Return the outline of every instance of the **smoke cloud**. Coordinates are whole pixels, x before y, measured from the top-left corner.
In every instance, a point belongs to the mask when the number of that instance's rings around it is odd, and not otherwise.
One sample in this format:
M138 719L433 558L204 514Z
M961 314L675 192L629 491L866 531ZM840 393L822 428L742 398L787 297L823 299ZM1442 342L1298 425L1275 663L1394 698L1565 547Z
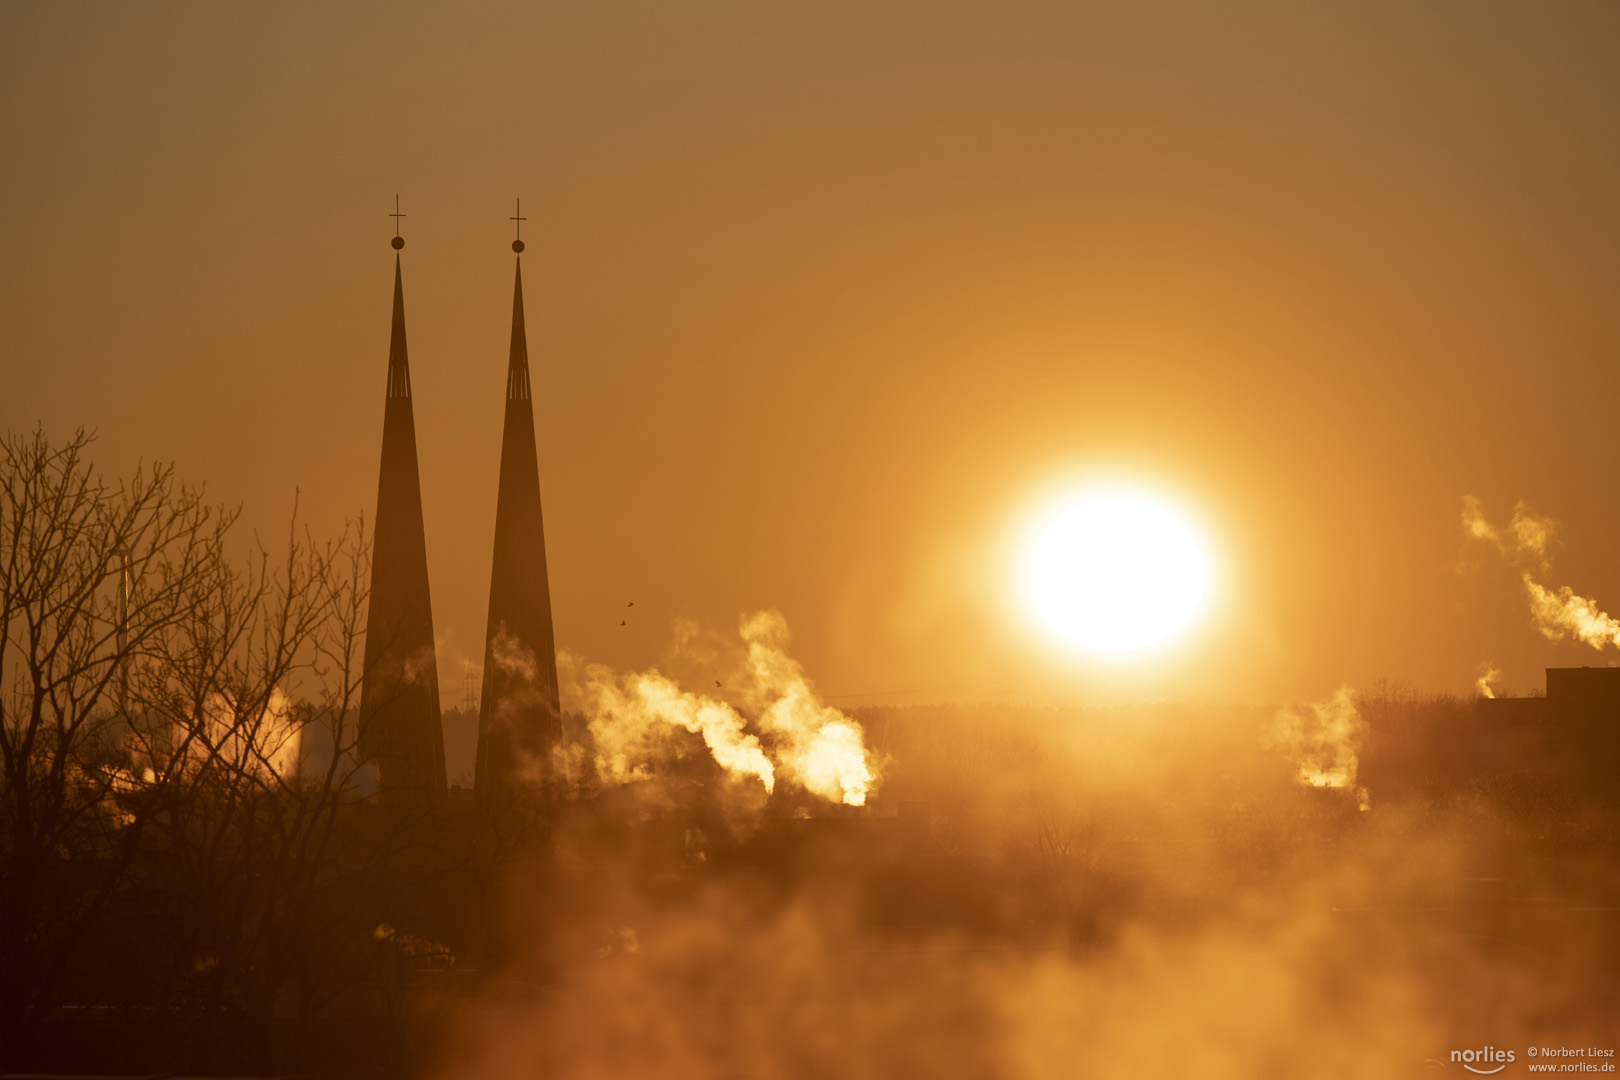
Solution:
M748 706L759 711L760 728L779 736L779 752L790 773L808 790L829 800L863 806L873 781L859 726L836 709L823 704L813 692L799 663L786 654L788 631L785 619L775 611L757 613L742 620L741 635L747 646L747 681L742 689Z
M1533 626L1550 641L1574 639L1600 651L1612 645L1620 648L1620 621L1604 612L1595 599L1577 594L1567 584L1551 590L1537 578L1551 570L1549 549L1557 531L1557 522L1530 512L1522 501L1516 505L1513 517L1505 531L1496 529L1486 519L1479 499L1465 495L1463 499L1462 526L1467 537L1493 547L1521 568L1521 580L1527 596ZM1479 685L1483 695L1492 696L1483 679Z
M1370 808L1370 794L1365 787L1356 785L1360 747L1366 732L1366 724L1356 704L1352 688L1346 684L1329 701L1303 706L1285 707L1277 712L1263 743L1267 748L1279 750L1297 767L1297 781L1312 787L1353 791L1362 810Z
M1620 622L1600 609L1594 599L1575 594L1569 586L1561 586L1556 591L1547 589L1525 572L1523 579L1529 601L1533 624L1540 633L1549 640L1558 641L1573 638L1601 651L1611 645L1620 646Z
M598 664L586 668L586 714L598 752L597 767L602 778L621 783L645 778L653 750L666 726L677 726L702 737L713 759L734 776L757 778L768 794L775 789L775 768L765 754L757 736L746 731L746 720L729 705L680 688L673 680L655 671L621 676Z
M1557 534L1557 523L1530 510L1522 500L1515 505L1513 516L1506 528L1500 530L1490 524L1483 511L1483 503L1476 497L1466 494L1463 498L1462 524L1466 535L1471 539L1491 546L1518 565L1525 566L1532 565L1543 572L1550 568L1550 548Z
M1476 691L1480 697L1493 700L1496 696L1494 688L1502 677L1502 672L1491 663L1484 664L1484 670L1476 681L1475 686Z
M739 622L743 657L700 648L699 636L692 627L678 628L675 659L693 666L718 687L729 687L728 700L687 689L659 670L622 675L603 665L583 664L564 654L563 671L575 676L569 689L570 705L584 713L594 749L594 766L599 779L617 784L646 778L674 728L700 735L712 758L734 778L759 783L769 795L780 775L822 799L854 806L864 805L877 779L859 724L819 699L799 663L787 654L788 632L784 617L769 610L746 616Z
M403 661L403 681L410 685L424 685L431 675L435 675L435 650L424 647L411 652Z
M426 1075L434 1080L765 1077L1074 1078L1411 1077L1446 1066L1453 1050L1484 1045L1604 1045L1615 1011L1613 808L1542 801L1566 786L1562 778L1456 771L1477 712L1470 701L1373 689L1276 714L1272 708L1161 705L1081 709L922 706L856 712L870 747L887 762L881 798L932 800L931 837L954 857L884 856L882 816L862 815L866 829L761 831L712 862L684 867L676 894L662 876L636 885L634 851L571 842L558 903L514 889L514 924L545 938L458 1006L455 1031ZM571 837L595 837L604 816L623 820L623 805L579 806ZM1370 780L1379 786L1378 806L1359 814L1350 799L1316 797ZM1297 764L1282 769L1259 737L1275 725ZM718 676L729 695L749 664L743 649ZM1546 829L1586 838L1580 848L1547 845ZM966 915L950 904L981 894L993 902ZM959 880L938 876L943 863L967 869Z
M538 670L535 654L520 640L508 632L503 621L491 643L491 655L496 666L526 684L533 684L537 678Z
M239 705L218 692L209 694L194 725L194 734L200 744L189 753L198 765L215 758L261 779L290 778L298 773L303 729L294 719L291 699L277 686L262 710L255 716L251 706ZM175 741L184 744L187 733L182 729L175 732Z

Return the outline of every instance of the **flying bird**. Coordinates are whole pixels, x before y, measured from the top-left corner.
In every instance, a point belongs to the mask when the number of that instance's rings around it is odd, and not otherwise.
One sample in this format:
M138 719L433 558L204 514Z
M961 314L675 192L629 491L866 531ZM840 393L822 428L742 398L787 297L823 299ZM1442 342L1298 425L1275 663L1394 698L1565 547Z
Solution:
M634 606L634 602L629 602L626 607L632 607Z
M626 626L627 624L626 620L621 620L621 624L620 622L621 627Z
M720 689L723 685L719 680L715 680L715 686Z

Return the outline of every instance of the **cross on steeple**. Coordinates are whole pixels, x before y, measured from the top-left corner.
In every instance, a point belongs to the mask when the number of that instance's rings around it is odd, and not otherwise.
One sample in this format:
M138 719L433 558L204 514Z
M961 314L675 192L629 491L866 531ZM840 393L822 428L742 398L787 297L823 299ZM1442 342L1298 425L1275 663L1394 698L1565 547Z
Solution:
M526 218L521 215L521 200L519 197L516 201L517 207L515 216L508 218L516 223L516 237L512 245L514 252L521 253L524 249L524 245L521 239L521 224Z
M392 242L392 245L396 251L400 249L404 246L404 242L399 233L400 221L405 215L399 211L399 195L396 193L396 209L394 213L388 215L396 220L396 235Z

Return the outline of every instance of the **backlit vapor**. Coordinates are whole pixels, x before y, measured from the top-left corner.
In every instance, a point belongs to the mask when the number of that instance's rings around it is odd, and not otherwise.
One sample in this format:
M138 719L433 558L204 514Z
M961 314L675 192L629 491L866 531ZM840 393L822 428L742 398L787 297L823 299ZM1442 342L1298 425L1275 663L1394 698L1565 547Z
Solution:
M1366 731L1366 724L1356 704L1352 688L1346 684L1328 701L1308 705L1282 708L1276 714L1264 741L1269 748L1280 750L1296 767L1298 782L1313 787L1354 791L1361 810L1371 805L1367 789L1356 785L1360 747Z
M742 618L739 633L746 652L739 667L715 657L701 657L700 669L733 686L729 701L686 689L658 670L623 675L603 665L583 665L565 654L562 667L577 676L570 695L585 716L594 747L594 770L603 781L622 783L647 777L669 735L677 728L700 735L714 761L736 778L757 780L769 794L781 775L826 800L857 806L864 805L876 779L859 724L822 702L811 687L800 664L786 653L787 625L777 612L759 612ZM688 631L680 636L679 649L696 636Z
M262 709L256 715L252 705L235 703L219 692L209 694L194 725L195 744L188 753L189 760L200 763L217 758L260 779L288 779L297 773L303 731L294 719L291 700L276 686ZM187 731L175 732L174 740L181 745L187 745Z
M1542 571L1549 569L1550 547L1557 533L1557 523L1530 510L1522 500L1515 505L1514 514L1507 527L1500 530L1490 524L1484 514L1482 501L1472 495L1463 495L1462 525L1468 538L1490 545L1520 565L1534 564Z
M1516 505L1513 517L1505 531L1494 528L1485 517L1479 499L1464 495L1462 522L1467 537L1493 546L1521 568L1521 579L1528 601L1533 626L1550 641L1578 640L1600 651L1610 646L1620 647L1620 620L1604 612L1595 599L1577 594L1567 585L1551 589L1536 578L1550 570L1549 546L1557 531L1557 522L1530 512L1522 501ZM1482 679L1481 693L1490 695Z
M745 732L746 720L729 705L680 688L674 681L656 671L621 676L601 665L591 665L585 672L585 705L589 724L597 749L597 769L603 779L621 783L646 777L656 744L671 726L701 735L713 759L735 777L756 777L768 793L775 789L775 770L755 735Z
M873 779L859 726L836 709L822 703L811 688L800 664L785 652L789 634L785 620L777 611L759 612L742 620L741 635L748 647L747 666L748 680L742 691L749 706L759 710L760 727L780 737L780 753L789 770L806 789L825 798L851 805L864 805Z
M1276 717L1271 708L1155 705L1085 709L930 706L861 710L868 741L889 765L884 797L930 792L951 809L951 842L967 836L995 905L991 923L873 920L873 904L914 869L886 863L875 892L857 887L859 860L828 861L859 829L820 830L800 861L765 838L805 833L761 831L689 875L679 904L623 884L540 919L530 893L513 897L527 933L589 933L595 948L535 951L548 965L543 993L500 989L469 1002L432 1080L810 1077L1060 1080L1096 1076L1227 1079L1280 1076L1351 1080L1411 1076L1486 1028L1495 1045L1528 1045L1547 1016L1570 1032L1604 1031L1611 1014L1612 925L1548 911L1545 922L1455 899L1484 867L1535 865L1523 853L1546 849L1531 829L1503 828L1535 804L1506 784L1434 789L1433 750L1474 729L1475 703L1375 687L1293 710L1305 735L1322 719L1364 729L1355 783L1377 782L1379 806L1362 815L1352 799L1326 796L1257 745ZM769 881L793 864L795 887L772 886L764 903L743 851L769 852ZM953 894L930 877L911 896L931 906ZM600 870L563 881L580 890L610 875ZM1613 886L1613 863L1592 860L1604 890ZM502 974L505 987L533 977L529 967ZM616 853L596 852L627 883ZM1512 888L1540 888L1539 869Z
M1611 645L1620 646L1620 622L1600 609L1595 600L1575 594L1569 586L1561 586L1556 591L1540 586L1527 571L1523 579L1530 605L1533 623L1538 631L1550 640L1557 641L1573 638L1600 650Z

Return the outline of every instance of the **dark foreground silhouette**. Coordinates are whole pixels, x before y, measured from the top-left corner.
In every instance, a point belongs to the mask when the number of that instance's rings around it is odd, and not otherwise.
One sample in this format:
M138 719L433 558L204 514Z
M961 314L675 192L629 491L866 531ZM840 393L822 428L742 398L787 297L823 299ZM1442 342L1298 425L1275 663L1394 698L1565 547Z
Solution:
M130 852L115 820L104 835L109 854L56 859L35 887L49 891L34 938L35 993L6 1018L7 1071L384 1076L1010 1076L1407 1076L1475 1046L1604 1045L1620 1006L1620 883L1611 743L1620 697L1478 702L1385 690L1355 699L1362 724L1354 783L1321 789L1302 782L1299 756L1277 743L1275 710L1165 705L1109 708L939 707L856 711L884 771L869 807L836 807L783 783L773 794L723 774L694 735L674 734L640 782L607 786L580 770L559 790L481 807L459 788L434 806L388 807L295 783L256 791L199 782L191 802L153 810ZM282 839L312 812L331 815L319 846L292 850ZM139 786L111 796L106 813L141 816ZM55 937L51 919L95 906L74 936ZM568 723L563 742L588 761L589 732ZM109 859L128 859L109 886Z

